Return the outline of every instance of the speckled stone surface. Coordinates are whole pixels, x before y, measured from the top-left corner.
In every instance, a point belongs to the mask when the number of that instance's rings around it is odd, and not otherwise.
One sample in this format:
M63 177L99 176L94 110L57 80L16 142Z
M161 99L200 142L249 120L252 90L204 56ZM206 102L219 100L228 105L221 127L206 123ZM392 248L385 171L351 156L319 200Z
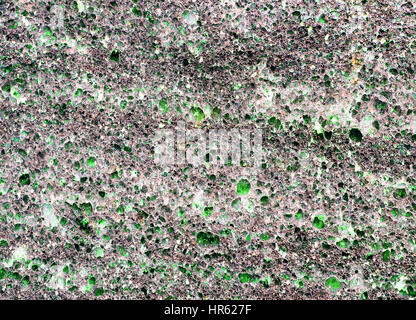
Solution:
M416 177L415 172L416 130L416 85L415 80L416 22L416 2L400 0L242 1L117 0L35 1L0 1L0 299L414 299L416 295ZM155 162L155 131L172 130L178 135L178 122L203 134L213 129L262 131L262 161L260 169L246 173L242 162L212 167L209 156L198 166L187 162L167 164ZM187 141L178 147L185 150L192 142Z

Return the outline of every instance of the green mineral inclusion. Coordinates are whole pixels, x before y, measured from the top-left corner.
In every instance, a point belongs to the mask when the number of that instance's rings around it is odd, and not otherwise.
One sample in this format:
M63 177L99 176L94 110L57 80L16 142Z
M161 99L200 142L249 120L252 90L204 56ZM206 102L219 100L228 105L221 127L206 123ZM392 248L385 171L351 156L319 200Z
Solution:
M241 179L237 184L237 193L240 195L247 195L249 193L251 186L248 180L246 179Z
M211 216L213 212L213 207L205 207L204 210L204 216L207 217Z
M93 157L91 157L87 159L87 165L92 168L94 168L96 164L96 159Z
M341 287L341 283L340 282L337 278L333 277L331 277L327 279L325 283L326 287L333 289L331 290L336 290L340 288Z
M163 99L160 100L159 103L160 108L162 109L164 113L168 111L168 105L167 100L163 98Z
M321 216L319 215L315 217L312 223L313 223L313 226L319 229L320 229L324 228L325 224L324 223L324 218Z
M112 51L110 56L110 60L111 60L115 62L119 62L119 56L120 54L119 50L116 49Z
M251 275L247 273L240 273L238 276L241 283L244 283L251 282L252 278L252 275Z
M201 245L206 245L219 244L219 237L209 232L204 232L200 231L197 235L197 243Z
M382 259L384 262L388 262L390 259L390 252L389 250L385 250L382 254Z
M93 207L92 207L91 203L82 203L81 206L83 210L84 210L87 215L91 215L93 211Z
M19 177L19 181L20 185L24 186L25 185L29 185L30 183L30 178L29 174L24 174Z
M0 268L0 279L4 279L6 276L6 270L5 270L2 268Z
M263 233L265 234L261 234L260 236L262 240L266 241L270 239L270 237L268 233Z
M363 136L360 130L356 128L354 128L350 130L349 135L350 139L357 142L361 142L363 138Z
M192 113L197 122L201 122L205 117L205 115L202 109L198 107L192 107L191 110Z

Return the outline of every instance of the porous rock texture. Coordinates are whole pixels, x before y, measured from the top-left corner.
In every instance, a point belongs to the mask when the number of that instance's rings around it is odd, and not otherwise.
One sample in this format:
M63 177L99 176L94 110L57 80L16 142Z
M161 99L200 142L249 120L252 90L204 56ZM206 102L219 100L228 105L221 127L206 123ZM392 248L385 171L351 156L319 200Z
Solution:
M98 0L54 1L0 1L0 299L412 299L416 296L415 251L416 178L415 174L416 130L415 88L416 2L401 0L287 0L283 1ZM185 122L187 129L239 129L262 130L262 166L251 174L243 173L241 162L212 167L209 156L201 166L184 163L163 164L155 162L155 131L162 129L175 129L179 121Z

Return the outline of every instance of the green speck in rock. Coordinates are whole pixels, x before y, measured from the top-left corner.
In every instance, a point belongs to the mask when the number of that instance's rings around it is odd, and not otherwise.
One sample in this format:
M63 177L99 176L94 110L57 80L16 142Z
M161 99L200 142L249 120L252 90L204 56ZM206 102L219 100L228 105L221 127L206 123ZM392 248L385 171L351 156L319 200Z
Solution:
M124 207L125 206L121 205L116 209L116 212L119 214L123 214L125 211Z
M190 110L194 117L197 122L201 122L205 117L205 115L203 111L200 107L192 107L191 110Z
M388 262L390 259L390 252L389 250L385 250L382 254L382 259L384 262Z
M26 285L30 285L30 280L29 276L25 276L22 280L22 283Z
M241 203L241 199L239 198L235 199L234 199L231 204L231 205L234 209L238 210L239 207Z
M406 195L406 190L402 188L397 189L394 193L395 194L393 194L396 199L401 199L405 198L407 194Z
M316 216L313 220L313 226L319 229L320 229L324 228L325 224L324 223L324 218L321 216Z
M303 288L304 284L305 283L301 280L297 279L295 282L295 283L299 288Z
M29 185L30 183L30 178L29 174L24 174L19 177L19 181L20 185L24 186L25 185Z
M183 12L183 18L186 19L190 14L191 13L187 10L186 10L184 11Z
M204 232L200 231L197 235L197 243L203 245L219 244L219 237L209 232Z
M398 75L398 73L397 69L393 68L389 70L391 74L396 75Z
M67 223L67 219L64 217L63 216L60 220L60 224L63 226L65 226Z
M412 286L408 286L407 289L408 295L413 298L415 298L416 296L416 292L413 288Z
M93 207L92 207L91 203L82 203L81 206L83 210L84 210L87 215L91 215L93 211Z
M0 240L0 246L3 247L7 247L8 246L8 242L5 240Z
M341 240L342 241L337 242L337 245L341 247L348 248L350 245L350 243L348 239L345 238Z
M263 205L265 205L269 204L270 201L268 196L262 196L260 200Z
M45 35L50 36L52 36L53 32L52 34L52 31L49 26L46 26L44 27Z
M323 24L325 24L327 22L325 18L325 15L321 15L318 21Z
M260 234L262 235L260 236L262 240L266 241L270 239L270 237L268 233L262 233L264 234Z
M339 289L341 287L341 283L340 282L337 278L333 277L331 277L327 279L325 283L326 287L331 288L329 289L335 290Z
M213 207L207 206L209 207L205 207L204 210L204 216L207 217L211 216L213 212Z
M242 195L247 195L249 193L251 186L251 185L247 179L241 179L237 184L237 194Z
M6 92L10 92L11 88L10 84L9 83L5 83L7 84L3 85L2 90Z
M215 118L218 118L221 112L221 109L217 107L215 107L212 111L211 115Z
M251 275L247 273L240 273L238 276L241 283L245 283L253 281L252 280L252 275Z
M76 97L80 96L83 92L81 88L78 88L74 94L75 98Z
M102 296L104 293L104 289L102 288L96 288L94 291L95 294L98 298L98 296Z
M98 257L99 258L104 256L104 250L102 249L97 249L96 252L96 257Z
M142 11L137 8L138 7L133 7L132 10L131 10L133 14L139 17L143 16L142 15Z
M310 116L305 114L304 116L303 114L303 119L305 123L305 124L309 124L311 121L311 117Z
M21 156L26 157L27 155L26 151L22 149L19 149L18 152Z
M131 151L132 153L132 148L128 146L124 146L123 150L130 153Z
M164 99L162 99L159 101L159 105L162 110L164 113L167 112L168 108L168 104L166 99L162 98Z
M119 62L120 53L119 50L116 49L112 51L110 55L110 60L117 62Z
M91 157L87 159L87 165L92 168L94 168L96 164L96 159L93 157Z
M377 109L381 110L382 113L387 107L387 103L378 99L375 99L374 106Z
M363 137L363 136L360 130L356 128L354 128L350 130L349 134L349 138L354 141L359 142L361 142Z

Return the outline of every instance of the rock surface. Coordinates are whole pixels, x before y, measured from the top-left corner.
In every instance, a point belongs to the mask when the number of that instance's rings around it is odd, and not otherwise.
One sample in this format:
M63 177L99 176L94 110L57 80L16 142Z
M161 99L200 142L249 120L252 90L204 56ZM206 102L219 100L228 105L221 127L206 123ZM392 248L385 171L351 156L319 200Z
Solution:
M416 295L416 182L415 167L416 137L415 31L416 25L416 2L400 0L300 1L243 1L135 0L50 2L24 0L0 2L0 299L414 299ZM213 129L262 131L262 159L260 169L251 172L245 163L236 161L217 166L211 164L214 156L202 154L204 162L194 165L171 156L172 163L155 162L155 132L169 130L179 137L178 123L202 136ZM177 143L177 152L187 151L194 142L185 138Z

